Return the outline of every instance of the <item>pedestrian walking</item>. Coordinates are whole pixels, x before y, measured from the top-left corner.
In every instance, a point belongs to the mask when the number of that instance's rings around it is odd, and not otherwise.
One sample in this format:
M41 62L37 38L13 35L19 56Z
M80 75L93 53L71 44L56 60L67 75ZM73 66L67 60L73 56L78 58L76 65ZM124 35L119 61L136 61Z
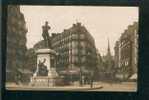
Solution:
M90 87L93 88L93 81L94 75L93 71L91 71L90 76Z

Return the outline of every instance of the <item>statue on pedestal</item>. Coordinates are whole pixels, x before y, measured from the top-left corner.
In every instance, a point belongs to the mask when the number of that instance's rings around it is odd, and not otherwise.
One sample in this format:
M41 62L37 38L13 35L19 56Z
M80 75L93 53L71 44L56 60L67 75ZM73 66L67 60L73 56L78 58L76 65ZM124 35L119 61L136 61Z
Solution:
M47 21L46 20L45 25L42 26L42 31L43 29L42 35L44 39L46 49L47 48L51 48L51 40L49 35L48 30L52 28L49 26Z
M31 79L31 84L35 86L51 86L51 87L55 85L56 84L55 82L56 78L58 75L55 68L54 67L55 62L57 53L53 50L52 51L51 44L51 37L49 35L48 30L52 29L49 27L51 26L49 26L47 21L46 20L45 25L42 26L42 34L44 41L45 45L44 48L36 50L37 58L37 68L32 78Z

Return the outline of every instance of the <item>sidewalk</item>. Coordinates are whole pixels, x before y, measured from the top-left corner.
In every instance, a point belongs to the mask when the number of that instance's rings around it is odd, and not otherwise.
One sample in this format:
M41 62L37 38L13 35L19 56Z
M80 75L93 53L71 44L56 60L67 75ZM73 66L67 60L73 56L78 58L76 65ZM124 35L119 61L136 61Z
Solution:
M6 87L7 90L18 90L33 91L40 91L38 90L43 91L88 91L89 90L100 89L104 87L98 84L94 84L92 88L91 89L90 85L86 85L80 86L76 85L78 86L74 85L64 86L55 86L51 87L45 86L32 86L22 85L18 85L12 84L14 85L7 84Z
M114 83L99 82L95 82L93 85L93 88L90 87L90 85L86 85L80 86L77 84L78 85L74 84L75 85L59 86L51 87L45 86L43 87L39 86L41 87L37 86L22 85L8 84L6 85L6 89L9 90L27 91L81 91L85 92L92 91L107 91L122 92L122 91L129 92L136 92L137 90L137 83L135 82L130 82Z

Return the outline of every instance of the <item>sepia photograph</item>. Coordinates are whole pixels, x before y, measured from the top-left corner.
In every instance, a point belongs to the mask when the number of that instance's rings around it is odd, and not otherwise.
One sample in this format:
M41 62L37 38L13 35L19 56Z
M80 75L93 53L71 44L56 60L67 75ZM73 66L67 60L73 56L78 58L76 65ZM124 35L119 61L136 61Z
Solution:
M138 70L138 48L138 39L139 35L138 31L139 17L139 7L123 6L77 6L35 5L7 5L7 41L6 45L7 49L6 54L6 77L5 86L7 90L13 90L11 91L19 90L42 91L84 91L82 92L91 91L95 91L100 92L104 91L109 92L137 92Z

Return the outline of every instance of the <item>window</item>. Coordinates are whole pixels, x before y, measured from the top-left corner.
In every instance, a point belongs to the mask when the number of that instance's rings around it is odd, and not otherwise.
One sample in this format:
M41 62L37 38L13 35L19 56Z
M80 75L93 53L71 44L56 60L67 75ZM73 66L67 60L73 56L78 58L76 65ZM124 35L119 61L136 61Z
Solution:
M85 37L84 33L83 35L82 33L80 36L80 39L84 39Z

